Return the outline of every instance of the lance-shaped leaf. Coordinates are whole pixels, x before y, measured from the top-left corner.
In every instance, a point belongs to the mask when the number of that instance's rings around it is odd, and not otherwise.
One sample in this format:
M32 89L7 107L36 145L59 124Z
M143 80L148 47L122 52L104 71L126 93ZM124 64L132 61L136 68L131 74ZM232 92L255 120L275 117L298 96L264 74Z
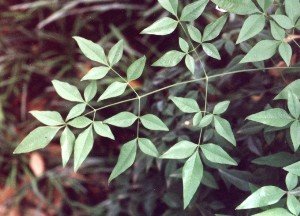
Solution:
M151 114L146 114L140 118L142 125L146 128L150 130L169 131L168 127L156 116Z
M178 5L178 0L158 0L158 1L161 6L172 14L176 16L177 15Z
M81 79L82 81L85 80L99 80L106 76L110 69L108 67L104 66L99 66L101 67L95 67L88 71L88 73Z
M159 155L159 153L156 147L152 142L151 140L144 138L139 138L138 140L138 144L140 149L143 153L153 157L158 157Z
M203 113L199 112L195 114L193 118L193 126L199 126L202 119L202 114Z
M274 14L276 15L271 15L271 16L275 21L280 26L283 28L288 29L290 29L294 27L293 23L290 18L284 15L278 14Z
M242 15L252 14L258 12L260 12L259 11L255 5L251 0L242 0L244 1L238 0L212 0L212 2L213 2L221 8L227 11L235 14Z
M74 151L74 171L77 171L81 165L87 157L91 150L92 150L94 138L93 140L93 131L92 126L89 126L86 130L81 133L80 133L75 142Z
M270 20L271 32L272 35L274 39L281 41L284 39L285 35L285 30L278 25L275 21Z
M189 141L180 141L171 147L168 151L163 154L160 158L167 159L184 159L192 155L195 150L196 150L197 146L197 145Z
M185 55L185 53L179 51L173 50L171 51L169 51L162 56L162 57L152 64L152 66L167 67L173 67L177 65L183 58Z
M237 44L247 40L253 37L263 30L263 29L265 25L265 15L263 14L256 14L249 16L245 21L241 29L236 43L238 43Z
M282 58L285 62L287 66L289 66L291 61L292 54L292 50L291 46L287 43L286 42L282 42L279 46L279 53Z
M189 49L189 45L183 38L179 37L179 46L182 51L186 53L188 53Z
M282 216L280 215L285 216L295 216L292 214L287 210L283 208L274 208L272 209L271 209L264 211L260 213L255 214L252 216L276 216L274 215L279 216L279 215Z
M285 184L286 182L286 186L289 191L293 190L298 184L298 176L291 173L289 173L286 175Z
M123 112L121 112L105 120L104 123L119 127L128 127L130 126L136 121L137 117L137 116L132 113L125 111Z
M292 194L288 194L287 197L287 206L290 211L291 212L295 215L299 215L300 213L300 203L298 199L293 195Z
M89 40L76 36L72 37L75 39L79 47L84 55L91 60L107 65L107 60L103 49L100 45L93 42Z
M57 80L53 80L52 83L58 95L64 99L69 101L76 102L84 102L84 101L79 91L76 86L70 85L69 83L63 82Z
M192 25L188 24L187 27L188 32L192 40L198 43L201 43L202 41L202 37L201 33L197 28Z
M119 42L114 45L111 49L108 54L108 58L110 65L111 66L115 65L117 63L121 60L123 54L124 46L124 42L125 41L121 40Z
M25 153L33 151L38 149L45 148L55 136L58 131L61 127L44 126L43 127L39 127L35 129L26 136L13 152L15 154Z
M212 40L216 38L219 35L223 28L227 20L228 15L226 14L216 20L205 27L203 35L203 39L202 40L203 42Z
M200 120L199 127L203 128L209 125L209 123L210 125L212 121L214 116L211 114L207 114L209 115L206 115Z
M273 186L265 186L261 188L260 188L253 193L243 202L235 209L248 209L261 207L271 205L277 203L284 195L285 193L286 192L281 189L277 187Z
M182 11L180 19L182 21L193 21L195 20L201 15L205 8L208 2L208 0L199 0L185 6Z
M280 108L274 108L264 111L262 111L258 113L248 116L246 119L257 122L267 125L275 127L283 127L287 125L294 120L293 119L285 110L284 110Z
M80 116L75 118L69 122L68 121L68 125L69 125L76 128L84 128L91 124L92 122L92 120L84 116Z
M217 49L213 44L209 43L203 43L202 46L203 49L206 54L211 57L219 60L221 59L220 55Z
M281 91L274 99L274 100L283 99L288 99L288 95L291 90L294 94L298 95L297 96L299 100L300 98L300 79L298 79L292 82Z
M134 162L136 155L137 146L137 142L136 139L131 141L130 141L125 144L121 147L121 149L116 166L114 168L110 176L108 181L110 182L115 178L128 169Z
M31 111L30 113L39 121L44 124L50 126L56 126L61 125L65 123L61 116L58 112L54 111Z
M130 83L130 81L138 79L142 74L145 66L146 61L146 57L144 56L140 58L132 63L127 70L127 79Z
M196 113L200 111L200 109L196 101L196 100L189 98L177 97L171 96L170 98L173 102L182 112L189 113Z
M168 17L165 17L155 22L151 25L142 31L141 34L145 34L160 35L167 35L172 33L176 28L179 22L173 19Z
M61 149L62 161L63 167L65 167L70 158L73 151L75 139L75 136L72 132L67 126L62 133L60 139Z
M257 2L261 8L262 8L264 12L267 12L267 9L272 5L274 0L257 0Z
M225 119L222 118L218 116L214 116L214 122L215 128L217 133L224 138L229 142L235 146L236 145L236 141L229 122Z
M223 113L228 109L230 102L231 101L222 101L224 102L220 102L216 104L213 110L213 114L219 115Z
M203 165L199 156L199 154L197 150L185 163L182 170L183 191L184 207L185 209L189 204L190 202L197 190L200 184L203 174Z
M100 136L109 138L113 140L115 139L115 138L109 126L100 121L95 121L93 124L95 132Z
M297 120L293 122L290 128L290 134L294 149L294 151L297 151L300 145L300 124L299 120Z
M295 175L300 176L300 161L297 162L283 168L285 170Z
M193 57L191 55L187 54L185 58L185 64L189 71L193 74L194 74L195 70L195 61Z
M297 20L300 16L300 12L299 7L300 9L300 3L299 1L291 0L285 0L285 10L287 15L290 19L292 22L293 23L295 24Z
M66 122L67 121L71 119L79 116L84 112L86 108L86 104L85 103L82 103L75 105L69 112L66 118Z
M84 93L84 97L86 102L88 102L92 100L95 96L97 92L97 85L96 81L93 81L85 88Z
M221 147L215 144L213 144L209 143L211 144L204 144L200 146L203 153L206 158L210 161L214 163L225 164L232 165L236 166L237 165L236 161L229 156Z
M116 81L114 82L108 86L108 87L104 92L99 98L98 101L104 100L110 98L116 97L122 95L124 93L127 86L127 83L124 83Z
M298 98L296 94L295 94L291 91L289 92L288 93L288 108L292 116L296 118L297 119L299 118L300 114L300 103Z

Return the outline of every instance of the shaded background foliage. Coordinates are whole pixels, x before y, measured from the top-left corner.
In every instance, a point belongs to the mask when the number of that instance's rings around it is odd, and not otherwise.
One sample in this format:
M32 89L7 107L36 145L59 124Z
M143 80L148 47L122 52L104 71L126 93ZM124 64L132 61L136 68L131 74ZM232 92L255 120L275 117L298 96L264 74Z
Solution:
M205 164L210 174L206 173L194 203L186 211L182 210L182 188L178 169L183 164L176 161L153 160L139 153L135 166L108 186L107 179L116 161L121 144L135 136L134 129L114 129L114 133L119 135L115 142L104 138L97 138L92 153L78 173L74 173L71 167L61 168L59 140L54 140L46 149L30 154L13 156L12 151L24 136L38 124L28 113L29 110L58 110L65 115L72 105L57 98L51 83L52 79L66 80L77 85L80 78L94 65L83 57L71 37L77 35L99 42L105 49L109 48L120 39L125 39L125 55L118 67L120 71L125 71L134 58L146 54L149 65L165 51L178 46L178 37L182 32L176 32L167 37L147 36L140 36L139 32L165 13L155 0L105 1L101 0L45 1L8 1L0 0L0 172L0 214L25 215L35 212L42 215L209 215L215 213L237 215L234 209L249 193L249 183L260 185L274 184L284 186L284 170L250 163L253 159L271 154L285 151L283 160L295 161L299 160L299 155L290 156L291 150L287 147L285 133L270 130L262 132L262 126L244 120L246 116L264 109L281 89L288 83L299 77L297 70L266 70L262 72L231 75L210 81L208 100L210 110L218 101L231 100L231 105L225 116L232 124L238 143L237 148L231 148L216 134L211 130L207 130L204 135L204 141L211 137L230 151L231 155L239 161L239 167L228 169L222 165L216 167L205 160ZM193 132L191 125L191 117L178 111L167 99L169 95L204 98L205 84L200 82L168 90L154 95L142 101L143 112L152 112L163 118L172 129L170 133L154 133L150 135L161 151L172 145L178 139L196 140L198 133ZM244 65L237 64L244 53L260 39L266 38L268 31L262 31L256 38L238 45L234 44L245 17L231 16L230 23L225 26L224 32L214 43L220 50L222 62L202 55L209 75L231 70L243 69ZM147 67L142 78L132 83L135 88L145 92L182 80L189 79L190 74L182 64L170 69L160 69ZM210 3L197 23L200 29L222 14ZM120 110L137 110L136 103L128 103L98 112L98 118L108 117ZM284 62L277 56L264 63L259 62L253 67L284 66ZM203 70L197 61L195 77L203 76ZM296 51L293 57L293 65L299 65L299 55ZM100 87L111 81L106 79L99 82ZM141 131L145 135L149 135L147 131ZM132 94L128 91L128 97Z

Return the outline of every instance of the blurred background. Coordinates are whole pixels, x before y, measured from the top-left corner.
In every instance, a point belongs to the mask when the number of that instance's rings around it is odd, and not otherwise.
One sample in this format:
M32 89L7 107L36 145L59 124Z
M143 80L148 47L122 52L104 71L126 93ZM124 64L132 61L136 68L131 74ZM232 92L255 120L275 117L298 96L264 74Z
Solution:
M226 99L232 100L232 104L226 118L231 121L240 144L238 149L230 148L230 154L236 157L244 155L240 160L240 166L234 170L221 167L209 167L195 205L186 211L182 211L182 195L178 169L182 164L172 161L153 160L139 153L135 166L108 186L107 179L116 161L121 145L134 136L135 131L118 129L113 131L118 137L115 142L104 138L96 138L92 153L79 171L74 174L72 164L62 169L59 140L55 139L47 148L29 154L19 155L12 155L13 150L28 133L39 124L28 112L32 110L56 110L66 115L72 104L60 99L54 91L50 80L57 79L73 83L82 90L85 86L79 81L94 64L82 55L72 38L75 34L99 43L107 50L120 39L124 39L126 45L124 57L118 67L123 73L133 60L143 55L147 56L148 65L142 78L132 84L138 90L146 92L182 80L190 79L190 74L183 65L168 69L159 69L150 67L151 63L169 49L178 49L178 36L183 34L179 31L169 36L163 37L139 35L141 31L160 17L168 15L155 0L28 0L0 0L0 215L18 216L23 215L184 215L210 215L216 212L232 214L236 206L245 196L245 191L249 190L249 183L268 182L279 181L282 177L278 170L274 171L277 177L265 176L261 180L259 173L264 172L264 168L252 168L249 162L254 158L279 149L269 146L259 137L243 133L244 119L247 115L263 109L276 93L288 83L300 76L294 70L275 70L266 70L261 73L226 76L220 80L212 80L209 90L209 106ZM204 90L204 82L165 91L150 97L142 104L145 110L163 116L168 125L172 125L173 131L167 134L150 134L161 150L171 145L175 139L188 137L192 139L197 136L189 124L190 117L179 112L166 100L169 94L203 98ZM248 66L237 64L243 54L249 50L255 41L236 46L235 42L244 18L231 16L225 31L214 43L220 51L223 61L214 60L203 56L209 74L220 73L224 71L267 66L286 66L278 56L267 62ZM197 23L201 31L205 25L222 14L214 8L214 4L210 4ZM120 110L136 110L136 103L129 103L103 111L97 114L104 117L110 116ZM99 92L116 77L113 76L98 82ZM299 55L294 51L293 64L299 66ZM198 61L195 77L201 76L203 72ZM267 31L263 31L257 38L265 38L269 36ZM214 132L210 131L205 134L208 138ZM146 136L151 136L147 131L141 131ZM275 139L269 131L269 140Z

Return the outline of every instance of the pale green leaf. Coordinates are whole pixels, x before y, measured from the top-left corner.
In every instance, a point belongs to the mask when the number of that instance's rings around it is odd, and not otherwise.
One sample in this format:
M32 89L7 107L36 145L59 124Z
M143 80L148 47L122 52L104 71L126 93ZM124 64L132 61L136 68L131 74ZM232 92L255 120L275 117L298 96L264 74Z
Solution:
M185 58L185 64L189 71L193 74L194 74L195 70L195 61L193 57L191 55L187 54Z
M285 30L278 25L275 21L270 20L271 32L272 35L274 39L282 41L285 37Z
M197 147L197 145L189 141L180 141L174 145L161 156L160 157L160 158L167 159L184 159L192 155L196 149Z
M213 115L211 114L207 114L209 115L205 115L201 120L199 124L200 127L203 128L209 125L209 123L210 125L213 119Z
M280 43L279 41L273 40L261 40L263 41L259 41L247 54L240 62L241 63L253 62L262 61L270 58L275 54Z
M277 187L273 186L265 186L260 188L253 193L243 202L236 208L239 209L248 209L261 207L271 205L276 203L282 198L285 193L286 192Z
M253 37L262 31L265 25L265 18L264 14L253 14L246 19L241 29L236 43L238 43L237 44L247 40Z
M300 161L297 162L283 168L285 170L295 175L300 176Z
M283 127L287 125L294 120L288 114L286 111L280 108L274 108L269 110L258 112L260 113L253 114L247 117L246 119L257 122L267 125L275 127Z
M199 154L197 150L185 163L182 170L183 191L184 208L186 208L189 204L191 200L196 192L200 184L203 174L203 165L199 156Z
M69 101L78 102L84 102L84 101L79 91L76 86L70 85L69 83L63 82L57 80L53 80L52 83L58 95L64 99Z
M182 11L180 19L182 21L193 21L195 20L201 15L205 8L208 2L208 0L199 0L185 6Z
M158 1L162 7L168 11L172 14L176 16L177 15L178 5L178 0L158 0Z
M292 54L292 50L291 46L287 43L286 42L282 42L279 46L279 53L280 55L287 65L288 66L290 65Z
M252 216L293 216L289 211L283 208L272 208L274 209L270 209L260 213L255 214Z
M93 124L95 132L100 136L109 138L113 140L115 140L115 138L109 126L100 121L95 121Z
M209 43L203 43L202 46L203 49L206 54L211 57L219 60L221 59L220 55L217 49L213 44Z
M188 32L192 40L198 43L201 43L202 41L202 37L201 33L197 28L192 25L188 24L187 27Z
M110 65L111 66L115 65L117 63L121 60L123 54L124 46L124 42L125 41L121 40L113 46L110 50L108 54L108 58Z
M228 15L226 14L216 20L205 27L203 35L203 39L202 40L203 42L212 40L216 38L219 35L223 28L227 20Z
M110 182L118 176L129 168L134 162L136 155L137 146L137 142L136 139L131 141L130 141L125 144L121 147L121 149L116 166L114 168L110 176L108 181Z
M273 4L273 0L257 0L257 1L259 5L263 10L265 12L267 12L267 9Z
M300 16L300 4L299 0L285 0L285 10L287 15L294 24L295 24L297 20Z
M291 91L289 91L288 94L288 108L292 116L296 118L297 119L299 118L300 114L300 103L298 98L296 94L295 94Z
M288 93L291 91L295 94L297 95L298 99L300 99L300 79L298 79L292 82L281 91L274 99L274 100L281 99L288 99Z
M60 139L61 149L62 161L63 167L65 167L70 158L73 151L75 139L75 136L72 132L67 126L62 133Z
M99 80L106 76L110 69L108 67L104 66L99 66L101 67L95 67L88 71L86 75L81 79L82 81L85 80Z
M145 67L146 59L146 57L144 56L140 58L132 63L127 70L127 80L130 81L138 79L142 74Z
M290 134L294 149L294 151L297 151L300 145L300 124L299 120L294 121L291 125L290 130Z
M84 116L80 116L75 118L69 122L68 121L68 125L69 125L76 128L84 128L91 124L92 122L92 120Z
M104 123L119 127L128 127L132 125L137 119L137 116L132 113L125 111L123 112L121 112L105 120Z
M171 96L170 98L173 102L182 112L189 113L196 113L200 111L200 109L196 101L195 100L190 98L176 97Z
M93 81L85 88L84 93L84 97L86 102L88 102L92 100L95 96L97 92L97 85L96 81Z
M293 190L298 184L298 176L291 173L289 173L286 175L285 184L286 182L286 186L289 191Z
M58 131L61 127L43 126L35 129L28 134L17 147L14 151L13 153L15 154L26 153L37 150L38 149L45 148L55 136Z
M30 115L31 113L37 120L46 125L51 126L56 126L61 125L65 123L63 119L59 113L55 111L30 111Z
M91 60L107 65L107 60L103 49L100 45L93 42L89 40L76 36L72 37L75 39L79 47L84 55Z
M188 53L189 49L189 45L183 38L179 37L179 44L180 48L183 52Z
M153 144L151 140L144 138L139 138L138 140L138 144L140 149L143 153L153 157L159 157L159 153L157 149L154 144Z
M98 101L103 101L103 100L119 96L123 94L124 93L127 86L127 83L125 83L116 81L114 82L108 86L108 87L104 92L99 98Z
M202 119L202 114L203 113L199 112L195 114L193 118L193 126L199 126Z
M298 216L300 213L300 204L299 200L293 195L289 194L287 196L287 206L290 211L291 212L295 215Z
M271 15L271 16L279 26L283 27L281 28L290 29L294 27L294 26L290 18L284 15L278 14L274 15Z
M236 14L243 15L252 14L258 12L260 12L259 11L255 5L251 0L242 0L244 1L238 0L212 0L212 2L213 2L221 8L229 12Z
M237 166L237 162L228 155L220 146L213 144L209 143L211 144L206 144L200 145L202 151L205 157L210 161L214 163L225 164Z
M141 122L144 127L150 130L168 131L169 131L168 127L156 116L151 114L147 114L141 117L140 118Z
M74 151L74 171L76 172L87 157L88 155L92 149L94 140L93 137L93 131L92 126L89 126L88 128L78 135L78 136L75 142Z
M218 116L214 116L214 122L215 128L217 133L228 141L235 146L236 145L236 141L229 122L225 119L222 118Z
M220 102L216 104L213 110L213 114L219 115L223 113L228 109L230 102L231 101L222 101L224 102Z
M79 116L84 112L86 108L86 104L85 103L82 103L75 105L69 112L66 118L66 122L67 121L71 119Z
M168 17L165 17L155 22L151 25L142 31L141 34L145 34L160 35L167 35L172 33L176 28L179 22L173 19Z
M185 55L185 53L179 51L173 50L171 51L169 51L162 56L162 57L152 64L152 66L167 67L173 67L177 65L183 58Z

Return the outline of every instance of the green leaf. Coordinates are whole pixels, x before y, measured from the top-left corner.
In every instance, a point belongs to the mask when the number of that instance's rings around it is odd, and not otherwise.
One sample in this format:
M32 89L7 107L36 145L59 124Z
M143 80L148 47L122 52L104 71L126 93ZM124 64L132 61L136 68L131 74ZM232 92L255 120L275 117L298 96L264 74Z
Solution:
M184 207L185 208L188 206L190 202L197 190L200 184L203 174L203 165L200 159L198 151L196 151L185 163L182 170L183 191Z
M299 200L293 195L289 194L287 196L287 206L290 211L291 212L295 215L299 215L300 213L300 204Z
M209 123L210 125L213 119L213 115L211 114L207 114L209 115L205 115L201 120L199 125L202 129L203 128L209 125Z
M173 50L171 51L169 51L162 56L162 57L152 64L152 66L165 67L173 67L177 65L183 58L185 55L185 53L179 51Z
M285 152L277 152L277 153L266 156L260 157L253 160L251 162L259 165L263 165L272 167L276 167L281 168L290 164L298 160L297 156L296 155Z
M103 100L119 96L123 94L124 93L127 86L127 83L125 83L116 81L114 82L108 86L108 87L104 92L99 98L98 101L103 101Z
M290 130L290 134L294 149L294 151L297 151L300 145L300 122L297 120L295 121L291 124Z
M212 2L213 2L221 8L227 11L235 14L242 15L252 14L258 12L260 12L259 11L255 5L251 0L242 0L244 1L238 0L212 0Z
M92 149L94 140L92 126L89 126L88 128L81 133L80 133L75 142L74 151L74 171L76 172L87 157L88 155Z
M200 111L200 109L196 101L195 100L190 98L176 97L171 96L170 98L173 102L182 112L187 113L196 113Z
M61 135L60 139L61 149L62 161L63 167L65 167L70 158L73 151L75 139L75 135L72 132L68 127L65 127L65 128Z
M298 183L298 176L295 175L291 173L288 173L286 176L285 182L286 182L287 189L290 191L294 189L294 187L295 189Z
M107 61L103 48L98 44L92 42L92 41L76 36L72 37L75 39L79 47L84 55L91 60L107 65L108 64Z
M252 216L293 216L289 211L283 208L272 208L274 209L270 209L260 213L258 213Z
M66 118L66 122L67 121L71 119L79 116L84 112L86 108L86 104L85 103L81 103L76 105L70 110L70 111L67 116Z
M283 168L285 170L295 175L300 176L300 161L297 162Z
M158 1L161 6L172 14L176 16L177 16L178 4L178 0L158 0Z
M168 131L169 131L168 127L156 116L151 114L147 114L141 117L140 118L141 122L144 127L150 130Z
M277 14L275 15L271 15L271 16L279 26L283 27L281 28L290 29L294 27L294 26L290 18L284 15Z
M57 80L53 80L52 83L58 95L64 99L69 101L76 102L84 102L84 101L79 91L76 86L70 85L69 83L63 82Z
M288 94L291 90L294 94L296 94L299 99L300 99L300 79L298 79L294 81L284 88L274 99L274 100L281 99L288 99Z
M142 74L145 66L146 61L146 57L144 56L140 58L132 63L129 67L127 71L127 79L130 83L130 81L138 79Z
M201 15L205 8L208 2L208 0L199 0L185 6L182 11L180 19L182 21L193 21L195 20Z
M195 114L193 118L193 126L199 126L202 119L202 114L203 113L199 112Z
M202 41L202 37L201 33L197 28L192 25L188 24L187 27L188 32L192 40L198 43L201 43Z
M189 71L193 74L194 74L195 70L195 61L193 57L191 55L187 54L185 58L185 64Z
M263 10L265 12L267 12L267 9L273 4L273 0L257 0L257 1L259 5Z
M221 59L220 55L217 49L213 44L209 43L203 43L202 46L203 49L206 54L211 57L219 60Z
M293 120L288 114L286 111L280 108L274 108L269 110L258 112L260 113L253 114L247 117L246 119L257 122L267 125L275 127L283 127L289 124L289 123L293 121Z
M88 102L92 100L95 96L97 92L97 85L96 81L93 81L85 88L84 93L84 97L86 102Z
M189 49L189 45L183 38L179 37L179 44L180 48L183 52L188 53Z
M281 189L277 187L273 186L265 186L260 188L253 193L243 202L235 209L248 209L261 207L271 205L276 203L283 197L285 193L286 192Z
M81 79L82 81L87 80L99 80L106 76L110 69L108 67L104 66L99 66L101 67L95 67L88 71L86 75Z
M180 141L174 145L167 151L162 155L161 154L160 158L165 159L184 159L189 157L193 154L197 147L197 145L189 141Z
M159 157L159 153L157 149L154 144L153 144L151 140L144 138L139 138L138 140L138 144L141 151L145 154L149 155L153 157Z
M292 22L292 23L296 24L297 19L300 17L300 12L299 10L300 6L300 2L296 0L297 1L293 0L285 0L285 10L287 15L290 19Z
M263 41L259 41L247 54L240 62L241 63L253 62L262 61L271 58L276 52L280 42L275 40L261 40Z
M206 158L210 161L214 163L225 164L232 165L236 166L237 165L236 161L229 156L220 146L213 144L209 143L211 144L204 144L200 146L203 153Z
M108 61L109 59L110 66L112 66L119 62L121 59L123 55L124 46L124 42L125 41L121 40L113 46L109 52L108 57Z
M216 20L205 27L203 35L203 39L202 40L203 42L212 40L216 38L219 35L223 28L227 20L228 15L226 14Z
M217 133L228 141L235 146L236 145L236 141L231 128L230 124L227 120L217 116L214 116L214 122L215 128Z
M219 115L225 112L228 108L229 107L230 101L224 101L222 102L221 102L215 105L215 106L213 110L213 114Z
M134 162L136 156L137 144L136 138L135 140L130 141L125 144L121 147L121 149L116 166L114 168L109 178L109 183L118 176L129 168Z
M132 113L125 111L123 112L121 112L105 120L104 123L119 127L128 127L132 125L137 119L137 116Z
M270 19L271 33L274 39L282 41L285 37L285 30L278 25L277 23L271 20Z
M69 122L68 121L68 125L69 125L76 128L84 128L91 124L92 122L92 120L84 116L80 116L74 119Z
M173 19L168 17L164 17L155 22L151 25L142 31L141 34L145 34L160 35L167 35L172 33L176 28L179 22Z
M30 115L31 113L37 120L46 125L51 126L56 126L60 125L65 124L65 123L61 116L58 112L54 111L30 111Z
M288 67L290 64L290 63L292 55L292 50L291 46L287 43L286 42L282 42L279 46L279 53L280 55L287 65Z
M26 136L13 152L15 154L27 153L38 149L45 148L55 136L58 131L61 127L43 126L35 129Z
M109 126L100 121L95 121L93 124L95 132L100 136L109 138L113 140L115 140L115 138Z
M299 118L300 114L300 103L298 98L296 94L295 94L291 91L289 92L288 93L288 108L292 116L296 118L297 119Z
M236 43L238 44L249 39L253 37L262 31L265 25L265 18L264 14L253 14L246 19L241 29Z

